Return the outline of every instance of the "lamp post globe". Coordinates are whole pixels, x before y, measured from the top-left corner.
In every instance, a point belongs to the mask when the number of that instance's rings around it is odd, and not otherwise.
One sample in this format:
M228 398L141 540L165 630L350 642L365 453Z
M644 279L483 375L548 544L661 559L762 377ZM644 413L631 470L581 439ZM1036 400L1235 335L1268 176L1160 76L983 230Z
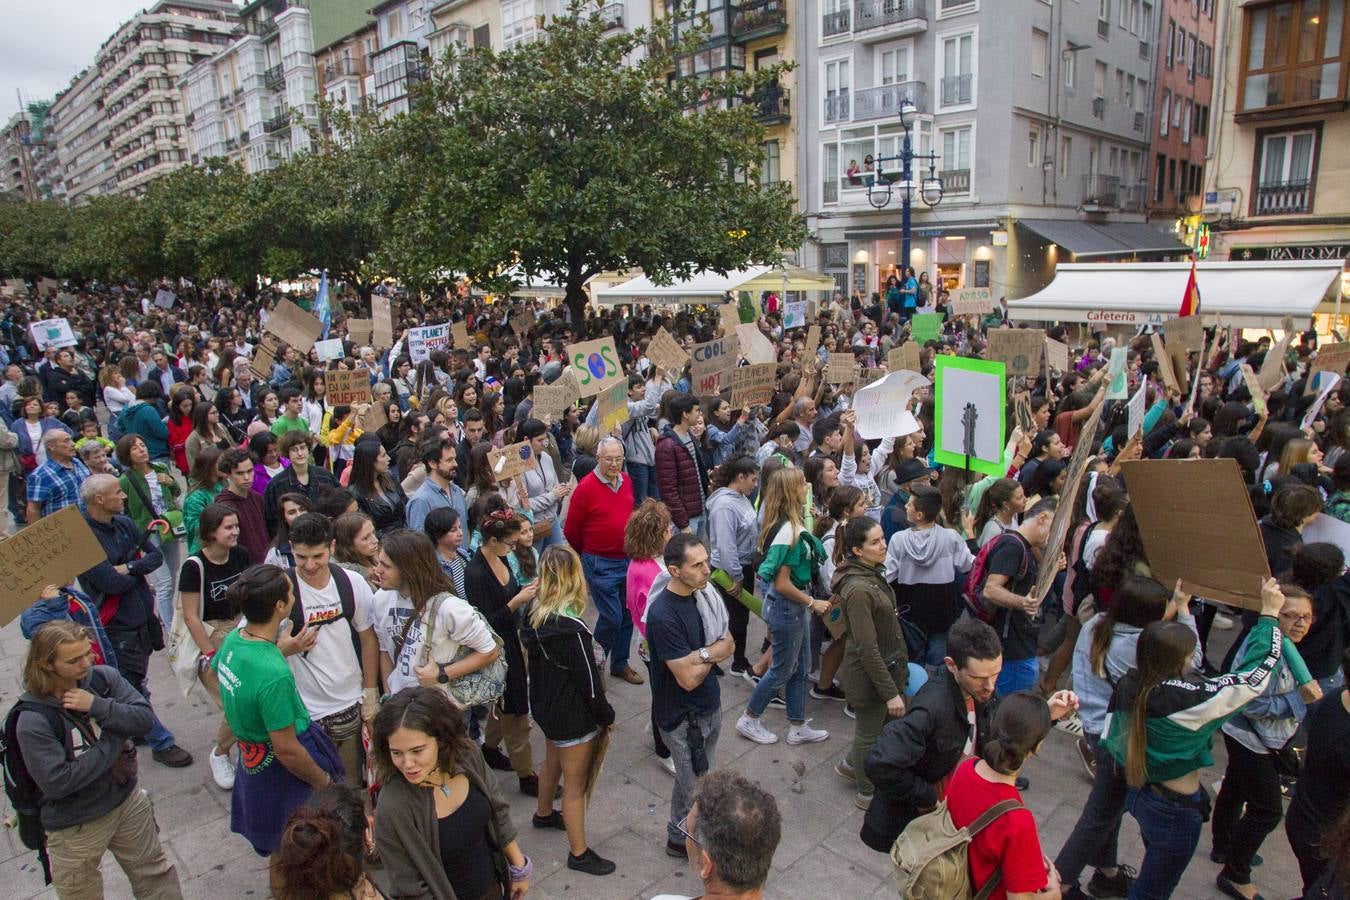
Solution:
M902 126L905 131L909 131L913 128L917 115L917 107L907 98L901 101L900 112L900 118Z

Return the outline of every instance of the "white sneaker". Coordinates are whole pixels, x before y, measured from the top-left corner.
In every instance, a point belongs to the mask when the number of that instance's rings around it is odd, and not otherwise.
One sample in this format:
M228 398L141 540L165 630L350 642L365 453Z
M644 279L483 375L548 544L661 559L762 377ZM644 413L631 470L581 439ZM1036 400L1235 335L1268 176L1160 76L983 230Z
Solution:
M786 740L789 745L797 745L807 743L821 742L827 740L830 736L828 731L812 729L809 725L809 719L799 725L792 725L788 732Z
M1069 715L1055 722L1054 727L1058 730L1080 737L1084 734L1083 724L1081 718L1077 712L1074 712Z
M210 769L213 781L222 790L231 791L235 781L235 766L228 751L225 755L218 755L213 747L209 756Z
M750 717L747 713L743 713L739 718L736 724L736 729L742 736L755 742L766 745L775 744L778 740L778 736L763 725L759 718Z
M673 777L676 775L676 770L673 758L669 757L663 758L657 757L658 764Z
M1217 613L1214 618L1212 625L1213 629L1225 631L1233 629L1234 625L1233 618L1222 613Z

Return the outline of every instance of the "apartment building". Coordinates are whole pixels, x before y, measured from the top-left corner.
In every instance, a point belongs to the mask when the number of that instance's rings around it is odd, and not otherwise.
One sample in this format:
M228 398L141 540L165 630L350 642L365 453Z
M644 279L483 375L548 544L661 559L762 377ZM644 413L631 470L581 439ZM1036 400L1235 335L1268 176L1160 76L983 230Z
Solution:
M805 52L797 112L803 131L804 181L799 192L816 239L804 248L803 261L832 274L841 290L879 291L903 261L900 157L907 135L914 154L934 158L914 160L910 265L948 287L990 287L995 296L1022 297L1049 282L1056 262L1166 257L1182 250L1179 242L1144 224L1149 139L1146 127L1153 77L1153 59L1140 54L1140 35L1152 33L1152 3L1112 0L825 0L802 24ZM933 209L921 202L922 184L933 177L942 179L942 201ZM906 102L915 106L914 121L907 133L900 115Z
M78 74L67 88L56 96L48 113L49 141L53 147L61 182L61 198L71 205L79 205L100 194L111 192L116 186L116 168L107 134L107 119L103 109L103 96L99 66L91 65Z
M384 0L369 11L377 20L378 48L371 56L375 105L382 117L390 117L409 110L411 85L429 78L429 37L434 28L431 12L432 0Z
M355 113L373 101L374 85L372 58L378 45L378 29L375 21L371 20L357 30L343 35L326 45L316 49L314 56L320 96L333 108Z
M189 156L183 105L177 89L178 79L197 63L209 58L231 42L231 33L237 23L238 7L227 0L159 0L119 28L102 46L96 56L109 147L115 164L116 184L111 189L119 193L140 194L151 180L188 162Z
M1223 0L1163 0L1153 33L1140 35L1139 54L1153 53L1156 59L1153 115L1150 122L1151 142L1147 203L1150 219L1160 223L1182 220L1198 211L1210 130L1215 56L1216 15ZM1189 244L1194 242L1194 234L1183 234Z
M1350 113L1347 109L1347 71L1350 67L1350 27L1347 23L1346 0L1276 0L1224 8L1219 14L1220 44L1227 49L1219 55L1210 158L1206 172L1203 214L1213 237L1213 258L1238 260L1345 260L1350 254ZM1341 292L1350 299L1350 283L1343 279Z
M0 194L25 200L39 200L37 177L32 151L33 135L30 121L26 113L21 111L11 117L0 132Z
M428 55L433 64L441 61L453 45L463 48L476 47L492 47L500 49L502 45L502 0L444 0L430 9L434 29L428 34Z

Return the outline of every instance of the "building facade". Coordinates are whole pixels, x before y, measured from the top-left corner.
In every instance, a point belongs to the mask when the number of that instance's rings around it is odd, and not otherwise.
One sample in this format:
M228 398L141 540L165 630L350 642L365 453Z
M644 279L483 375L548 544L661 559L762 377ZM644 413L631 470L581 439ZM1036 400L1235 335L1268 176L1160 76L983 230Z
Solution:
M238 7L227 0L160 0L123 25L96 54L109 145L115 166L116 178L115 193L140 194L152 179L187 163L190 157L184 114L177 81L194 65L212 56L231 41L231 33L237 22Z
M1150 119L1151 149L1147 203L1150 219L1161 223L1183 219L1198 210L1210 132L1215 57L1216 14L1223 3L1219 0L1163 0L1155 31L1147 38L1141 36L1140 53L1144 55L1146 43L1156 61L1153 106L1155 113Z
M378 47L371 59L375 105L381 117L390 117L409 110L411 85L429 78L429 36L434 29L430 0L384 0L369 11L377 20Z
M374 85L372 63L378 40L377 24L372 20L355 32L344 35L327 45L317 49L314 55L320 96L334 109L354 114L373 103Z
M1350 67L1350 27L1347 23L1346 0L1280 0L1221 10L1219 17L1220 44L1227 49L1220 56L1214 108L1216 112L1209 166L1206 173L1203 215L1212 237L1212 256L1231 260L1346 259L1350 250L1350 113L1347 109L1347 71ZM1350 298L1344 278L1341 293ZM1344 332L1347 321L1335 325Z
M116 169L107 135L107 119L104 113L100 73L97 66L89 66L76 77L67 89L57 95L49 112L50 141L53 145L61 178L63 199L73 205L79 205L98 195L111 192L116 187Z
M1021 297L1048 283L1057 261L1153 257L1178 251L1177 243L1144 224L1149 137L1146 131L1153 61L1140 55L1140 34L1151 33L1152 5L1118 0L1049 3L1039 0L827 0L802 25L804 88L796 107L802 125L805 178L798 192L818 240L806 245L803 262L833 274L841 290L880 291L902 263L900 162L907 135L899 114L906 101L917 109L908 139L914 153L936 158L915 161L911 266L948 288L989 287L995 296ZM942 180L942 202L931 210L917 196L924 179L936 176Z

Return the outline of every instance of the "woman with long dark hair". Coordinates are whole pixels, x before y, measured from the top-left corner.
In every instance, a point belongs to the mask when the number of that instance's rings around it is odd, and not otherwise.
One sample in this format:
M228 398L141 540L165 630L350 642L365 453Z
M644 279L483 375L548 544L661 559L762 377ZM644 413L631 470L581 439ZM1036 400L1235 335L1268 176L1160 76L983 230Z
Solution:
M1151 575L1137 520L1132 506L1127 505L1108 535L1090 570L1093 593L1098 611L1109 608L1114 594L1114 586L1120 585L1129 575Z
M292 813L286 824L271 875L271 889L277 900L381 900L382 895L366 877L365 868L367 821L364 803L360 792L354 789L335 786L313 792L307 802Z
M379 439L372 434L359 439L355 447L348 487L360 507L372 520L379 536L393 529L403 527L405 520L406 498L400 485L390 474L390 458Z
M1026 491L1016 479L1002 478L993 482L982 493L975 512L974 532L978 539L978 545L982 548L1000 534L1018 527L1015 518L1023 512L1026 504Z
M248 428L254 412L244 407L241 393L237 387L224 387L217 393L214 404L219 414L219 421L229 436L233 445L241 444L246 440Z
M183 518L188 554L197 552L200 545L198 533L199 518L205 507L211 504L225 487L225 475L219 469L220 451L213 447L204 447L199 454L188 477L188 489L183 501Z
M306 494L295 492L280 494L277 500L278 510L276 532L264 561L265 563L287 568L295 568L295 561L290 542L290 525L302 514L314 511L313 503Z
M222 451L227 450L236 443L221 422L219 409L206 401L198 401L194 406L192 412L192 430L186 440L185 453L189 468L193 465L202 448L206 446L213 446Z

